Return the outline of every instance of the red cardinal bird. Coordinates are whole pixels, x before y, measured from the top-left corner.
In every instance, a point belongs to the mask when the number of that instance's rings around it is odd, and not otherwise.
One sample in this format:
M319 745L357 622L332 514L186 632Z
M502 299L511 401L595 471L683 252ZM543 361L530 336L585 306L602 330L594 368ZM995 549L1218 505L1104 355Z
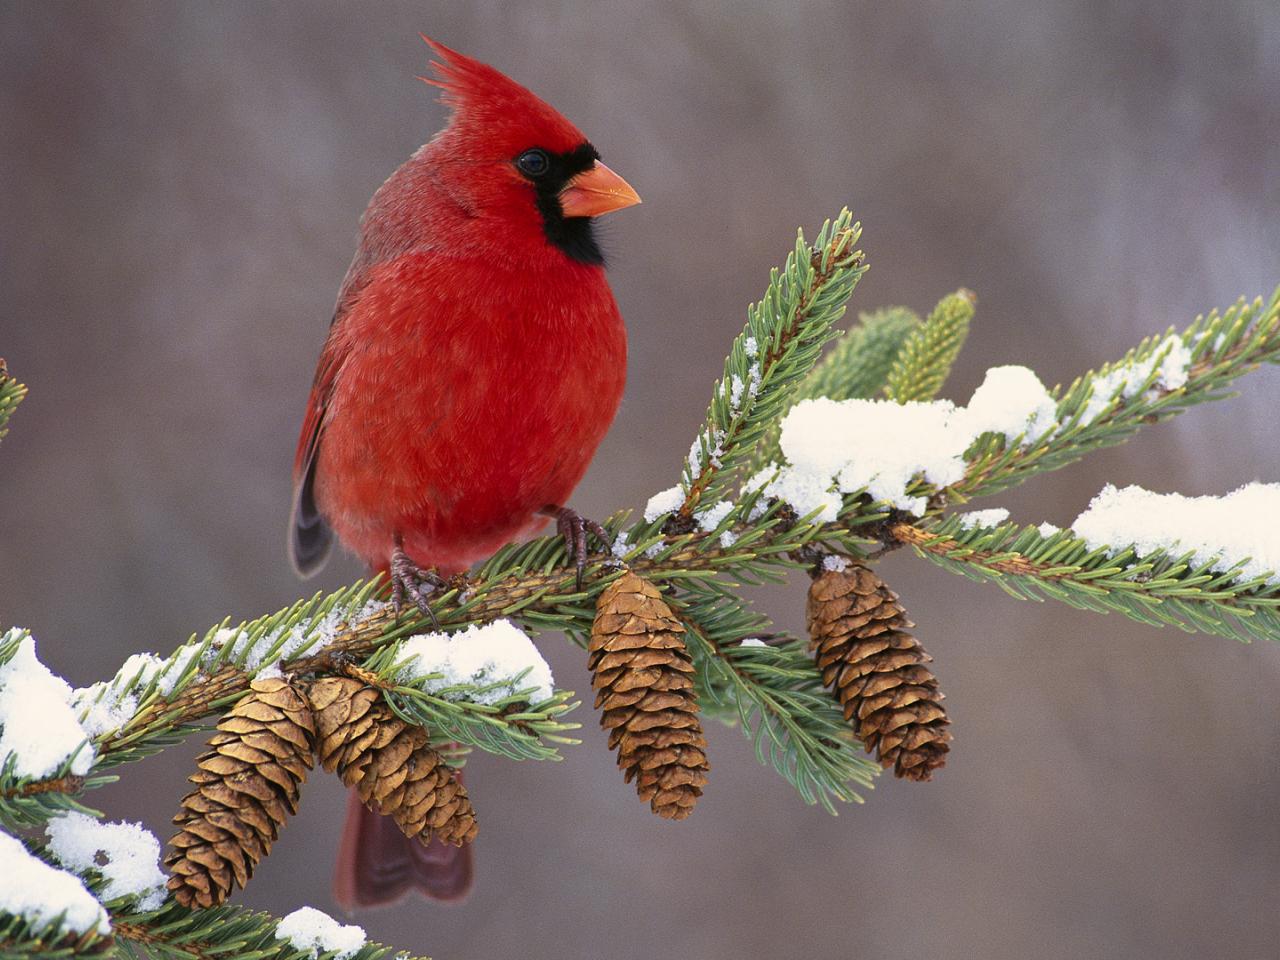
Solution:
M428 614L427 598L445 577L555 518L582 571L587 529L603 532L564 506L615 415L625 385L625 328L606 280L591 217L640 202L635 190L603 164L591 143L562 114L496 70L424 37L440 60L431 62L451 116L446 127L394 172L371 199L362 220L359 246L338 295L334 319L319 360L295 458L290 556L303 577L320 569L335 537L376 571L388 572L397 609L406 595ZM471 883L470 850L406 839L389 820L366 811L353 796L339 858L334 897L346 907L389 903L413 887L441 900L462 897Z

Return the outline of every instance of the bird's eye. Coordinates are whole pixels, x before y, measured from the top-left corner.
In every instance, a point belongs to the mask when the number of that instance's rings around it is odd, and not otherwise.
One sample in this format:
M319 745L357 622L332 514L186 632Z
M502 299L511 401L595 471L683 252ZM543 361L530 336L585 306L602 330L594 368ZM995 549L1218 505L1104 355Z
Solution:
M545 151L536 148L525 151L516 160L516 164L519 170L525 175L532 178L537 178L546 174L550 168L550 159Z

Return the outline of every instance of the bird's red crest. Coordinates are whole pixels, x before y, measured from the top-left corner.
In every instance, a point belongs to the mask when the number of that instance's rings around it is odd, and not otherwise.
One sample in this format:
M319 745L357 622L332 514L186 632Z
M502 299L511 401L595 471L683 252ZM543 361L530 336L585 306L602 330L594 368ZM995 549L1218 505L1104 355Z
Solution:
M430 62L436 77L419 77L427 83L442 89L440 100L454 111L450 126L484 126L489 137L498 138L505 130L525 136L535 130L539 145L551 150L571 150L585 141L585 137L560 113L527 89L487 64L464 55L425 35L421 36L438 58Z

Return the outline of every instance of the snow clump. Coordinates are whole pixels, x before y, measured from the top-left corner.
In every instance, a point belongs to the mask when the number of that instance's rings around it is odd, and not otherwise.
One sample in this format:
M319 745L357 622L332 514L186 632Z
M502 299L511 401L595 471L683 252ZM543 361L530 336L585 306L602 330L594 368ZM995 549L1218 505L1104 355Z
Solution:
M102 895L107 901L122 897L135 897L140 910L159 909L165 897L165 877L159 869L160 843L154 835L137 823L118 822L106 823L86 814L72 811L53 818L46 826L49 842L49 852L59 863L80 875L92 870L98 871L106 882Z
M1211 564L1211 570L1222 572L1244 563L1236 579L1247 580L1269 574L1268 584L1280 584L1280 492L1280 483L1250 483L1224 496L1190 496L1154 493L1135 485L1119 488L1108 483L1073 523L1072 530L1084 540L1089 548L1109 547L1119 551L1131 546L1140 557L1161 550L1175 556L1190 552L1196 565Z
M312 907L302 907L283 917L278 923L276 929L276 940L286 940L297 950L307 951L313 959L323 953L335 952L334 960L345 960L355 955L366 942L365 930L356 925L343 925L322 911Z
M482 625L474 625L454 634L435 632L416 635L405 641L400 650L400 659L408 661L397 676L400 682L413 684L429 692L441 691L460 685L497 686L482 693L465 697L479 703L491 704L511 696L523 689L534 688L529 697L536 703L551 697L554 689L551 669L530 638L509 620L502 619ZM526 674L517 681L515 677L527 670Z

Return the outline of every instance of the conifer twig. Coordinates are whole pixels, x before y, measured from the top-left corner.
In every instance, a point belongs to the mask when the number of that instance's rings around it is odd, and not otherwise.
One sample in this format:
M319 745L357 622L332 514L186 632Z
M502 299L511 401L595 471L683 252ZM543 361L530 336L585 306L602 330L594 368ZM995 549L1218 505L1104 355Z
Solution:
M27 387L12 377L9 373L5 360L0 357L0 441L4 438L8 430L8 421L14 410L27 394Z

